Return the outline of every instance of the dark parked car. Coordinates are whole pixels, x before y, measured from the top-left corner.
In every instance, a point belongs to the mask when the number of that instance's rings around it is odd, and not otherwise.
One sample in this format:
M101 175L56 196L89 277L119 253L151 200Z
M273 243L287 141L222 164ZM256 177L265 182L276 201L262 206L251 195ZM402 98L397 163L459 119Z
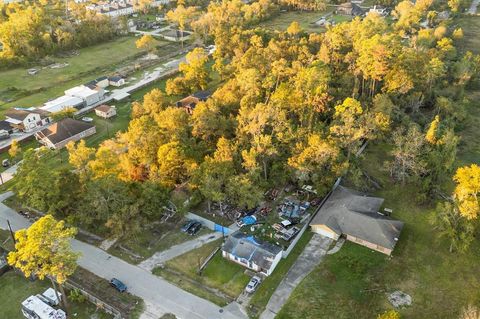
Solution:
M127 286L122 282L119 280L115 278L114 278L110 280L110 284L117 290L120 292L125 292L127 290Z
M202 226L203 225L199 222L197 222L191 226L187 232L188 232L188 234L192 236L197 234L200 230Z
M181 231L186 232L188 232L191 227L196 223L198 222L194 220L190 220L181 227Z

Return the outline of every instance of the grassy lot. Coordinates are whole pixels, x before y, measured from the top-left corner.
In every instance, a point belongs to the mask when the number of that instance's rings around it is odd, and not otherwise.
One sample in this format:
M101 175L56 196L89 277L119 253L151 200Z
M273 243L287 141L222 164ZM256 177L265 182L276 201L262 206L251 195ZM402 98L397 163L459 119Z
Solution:
M379 273L384 271L387 264L385 256L358 245L346 243L338 254L327 257L325 261L310 274L293 293L288 302L277 317L282 319L289 318L373 318L377 307L377 301L383 294L377 291L370 292Z
M273 293L279 284L305 247L313 235L310 231L306 231L302 236L295 247L286 259L282 259L277 266L272 274L263 281L253 296L250 302L250 308L249 310L254 317L258 316L264 309Z
M458 26L462 27L464 34L463 45L465 50L469 50L477 54L480 53L480 16L463 16L457 20Z
M304 11L291 11L281 12L277 15L267 20L260 23L260 27L264 27L269 29L282 31L286 30L291 23L295 21L298 22L303 30L310 33L315 32L317 33L325 31L325 27L318 26L314 24L317 21L322 17L334 11L334 7L330 7L323 11L314 12ZM338 23L351 20L351 17L342 15L338 15L334 14L334 15L328 17L327 20L332 20Z
M206 259L213 250L221 244L221 240L218 240L184 254L165 263L165 269L159 268L154 269L153 273L161 276L184 289L200 296L208 299L222 306L226 304L228 300L220 297L211 291L217 290L228 297L228 299L235 299L243 290L250 278L245 273L245 268L239 265L224 259L219 252L215 255L201 274L198 274L199 264ZM198 285L192 283L192 281L198 283ZM182 280L181 276L186 278ZM202 286L210 287L209 289ZM175 276L171 274L179 274Z
M9 108L15 106L22 106L26 107L37 106L55 97L62 95L64 90L112 72L118 67L124 65L126 61L132 60L142 53L135 46L136 37L122 37L110 42L82 49L79 50L79 55L66 58L55 58L55 62L60 63L69 62L68 67L57 69L42 69L37 75L33 76L28 75L25 68L20 68L3 71L0 72L0 108L0 113ZM168 42L160 41L159 55L169 53L179 47Z
M24 318L21 312L21 302L31 295L41 293L51 286L49 281L36 281L32 282L11 270L0 277L0 294L2 297L0 300L1 318L16 319L20 319ZM96 309L96 307L92 304L87 302L79 304L70 301L69 306L69 313L72 318L88 319L95 315L95 318L110 318L112 317Z
M171 247L196 238L197 237L210 233L211 231L203 226L202 230L195 236L191 236L181 231L180 228L184 222L183 220L154 225L154 227L145 230L137 236L126 239L119 242L111 248L109 249L109 253L124 259L129 262L135 264L150 257L157 252L166 250ZM122 246L140 256L142 258L135 258L120 248L117 244L121 244Z
M405 222L405 226L397 246L391 259L354 244L346 244L338 254L327 257L321 265L301 283L280 313L279 318L370 318L392 307L388 302L385 293L400 289L413 297L413 306L399 310L404 318L458 318L461 309L469 304L480 306L480 276L480 242L476 239L467 254L448 252L449 243L444 240L439 240L429 220L429 215L433 212L435 202L423 205L414 202L416 190L411 187L395 184L382 169L384 161L389 159L388 150L391 146L384 144L372 145L367 147L362 166L371 175L381 182L383 188L374 194L385 198L385 205L394 210L393 217ZM467 110L469 117L464 124L464 129L458 133L461 137L461 144L458 151L457 166L480 162L480 144L478 140L478 124L480 120L480 92L469 93L469 98L473 101ZM451 191L451 182L443 186L446 192Z

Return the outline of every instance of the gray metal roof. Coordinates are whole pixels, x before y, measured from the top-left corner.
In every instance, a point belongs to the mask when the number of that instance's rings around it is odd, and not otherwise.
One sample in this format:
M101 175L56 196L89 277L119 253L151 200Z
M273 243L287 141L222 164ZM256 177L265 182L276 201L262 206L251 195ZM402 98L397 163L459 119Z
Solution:
M386 248L393 249L401 233L404 223L378 213L381 206L384 200L383 198L369 196L342 186L338 186L326 201L312 220L310 225L325 225L335 232L339 235L346 234Z
M263 269L270 269L275 256L282 252L282 248L271 243L265 242L251 236L249 236L239 231L237 231L230 235L222 247L222 251L227 252L239 258L245 259L259 266Z

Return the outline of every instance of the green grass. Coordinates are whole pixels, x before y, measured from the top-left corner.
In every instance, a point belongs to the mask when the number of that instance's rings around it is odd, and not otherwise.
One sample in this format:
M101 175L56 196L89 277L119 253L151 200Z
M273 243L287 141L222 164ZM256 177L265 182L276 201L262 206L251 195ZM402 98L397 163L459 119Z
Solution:
M211 231L204 227L197 235L193 237L179 230L183 224L184 220L181 220L176 222L170 222L156 225L151 228L146 229L138 235L121 241L118 243L120 244L136 254L142 257L141 259L132 258L131 256L116 245L109 249L109 253L110 253L126 260L131 263L137 263L152 256L154 253L166 250L171 247L196 238L197 237L210 233Z
M313 235L310 231L306 231L303 235L287 258L281 260L275 269L274 272L263 281L253 296L250 302L250 310L253 316L258 316L264 309L273 293L291 267L295 262Z
M376 299L371 300L372 293L369 289L374 286L377 275L385 270L387 256L374 252L364 247L347 242L338 253L329 257L307 277L292 295L289 301L276 318L293 318L374 318ZM375 292L378 298L381 293Z
M472 51L473 53L480 54L480 16L467 16L465 15L458 19L457 20L458 26L462 28L464 33L464 38L462 42L462 49Z
M117 67L125 66L126 61L130 61L137 57L142 52L137 49L135 45L136 37L122 37L110 42L78 50L80 55L67 58L55 58L55 62L60 63L68 62L69 66L59 69L42 69L37 75L33 76L28 75L25 68L17 68L0 72L0 108L0 113L9 108L15 106L21 106L25 107L38 106L49 100L58 96L62 95L64 90L79 85L103 75L107 75L115 71ZM173 50L178 48L178 46L164 41L160 41L159 55L170 53ZM9 99L14 101L8 102Z
M245 273L245 268L237 264L224 259L219 251L211 260L201 274L198 274L199 265L204 261L213 250L221 244L221 240L217 240L166 262L165 268L181 274L187 278L200 284L217 290L226 295L231 299L237 298L243 290L250 278ZM161 268L156 268L152 273L165 277L166 270ZM189 286L179 286L189 291ZM198 291L190 291L195 294ZM209 293L207 289L204 293Z
M383 185L382 189L374 194L385 198L385 206L393 209L393 217L406 223L391 259L358 245L347 243L337 254L327 257L323 263L299 285L279 315L280 318L372 318L386 310L392 308L384 294L399 289L412 296L413 300L412 306L399 310L403 318L458 318L461 309L469 304L480 306L480 276L480 242L475 240L467 253L449 253L449 242L437 238L434 228L429 221L429 216L434 210L436 199L427 204L419 204L414 201L417 190L409 185L402 186L394 183L382 168L384 161L389 159L390 144L381 143L368 145L361 164L364 170L377 179ZM468 108L469 117L464 124L462 130L456 133L461 137L456 166L460 166L474 162L479 163L480 155L480 144L478 140L478 125L480 118L479 92L468 92L468 97L473 101ZM446 193L451 192L451 184L448 180L443 187Z
M323 27L317 26L314 23L334 9L329 9L320 12L298 11L293 11L281 12L277 15L263 22L258 26L267 28L273 30L277 30L282 31L286 30L291 23L295 21L298 22L303 30L309 32L322 32L325 30Z
M46 281L39 281L39 280L32 282L13 271L9 271L0 277L0 294L2 297L0 300L0 310L2 318L15 319L20 319L24 318L21 312L21 302L25 300L27 297L41 293L50 287L50 283ZM112 317L98 310L93 304L87 302L79 304L80 303L69 302L69 313L72 318L84 319L88 319L95 314L99 319Z

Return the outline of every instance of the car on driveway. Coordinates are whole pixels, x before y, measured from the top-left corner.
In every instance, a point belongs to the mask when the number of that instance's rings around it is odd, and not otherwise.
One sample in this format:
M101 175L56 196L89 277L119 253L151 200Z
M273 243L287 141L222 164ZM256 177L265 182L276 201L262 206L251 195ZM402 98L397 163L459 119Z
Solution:
M189 229L187 232L188 232L188 234L192 236L197 234L200 230L202 226L203 225L199 222L195 222Z
M111 286L112 286L117 290L120 292L125 292L127 290L127 286L122 282L119 280L115 278L112 278L110 281Z
M259 285L261 281L261 280L258 276L254 276L247 285L245 289L246 292L248 293L252 293L256 290Z
M184 224L181 228L181 231L186 232L188 232L191 227L196 223L198 222L194 220L189 220L188 222Z

